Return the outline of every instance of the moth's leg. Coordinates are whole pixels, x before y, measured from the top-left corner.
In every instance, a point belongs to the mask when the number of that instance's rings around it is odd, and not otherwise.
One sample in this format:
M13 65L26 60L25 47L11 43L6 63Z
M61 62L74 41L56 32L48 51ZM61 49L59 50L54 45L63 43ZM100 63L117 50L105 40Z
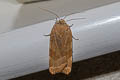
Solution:
M46 34L48 35L43 35L46 36L50 36L52 34Z
M52 75L52 80L57 80L56 77L56 75Z
M57 80L57 78L55 74L54 76L54 80Z
M73 24L69 26L70 28L74 25Z
M74 25L73 24L68 27L70 28ZM65 30L68 31L70 29Z
M57 17L55 20L57 21Z
M71 37L75 40L80 40L78 39L73 36Z
M68 78L68 74L67 76L66 74L64 80L70 80Z

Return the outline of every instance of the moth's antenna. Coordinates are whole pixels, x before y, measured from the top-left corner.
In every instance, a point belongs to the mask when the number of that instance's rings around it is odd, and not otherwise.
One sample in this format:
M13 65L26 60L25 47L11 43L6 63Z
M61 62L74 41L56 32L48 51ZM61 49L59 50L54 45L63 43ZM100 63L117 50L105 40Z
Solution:
M85 19L87 18L74 18L76 19L72 19L66 20L66 22L74 20Z
M67 21L77 20L82 19L87 19L85 18L77 18L68 20ZM76 13L72 13L68 14L68 15L63 17L63 19L65 19L70 15L74 14Z
M55 15L56 17L60 19L60 17L55 13L49 10L41 8L40 6L39 8L50 13Z
M68 16L64 16L64 18L62 19L64 19Z
M71 15L76 13L72 13L68 14L66 17L65 15L63 19L67 19L65 18L68 17L70 15Z

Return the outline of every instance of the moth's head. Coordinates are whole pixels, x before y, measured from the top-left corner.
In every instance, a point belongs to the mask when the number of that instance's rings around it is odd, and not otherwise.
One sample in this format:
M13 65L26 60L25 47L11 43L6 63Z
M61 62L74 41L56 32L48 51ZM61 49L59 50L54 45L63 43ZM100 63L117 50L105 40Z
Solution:
M61 20L56 21L56 24L66 24L66 23L64 19L59 19Z

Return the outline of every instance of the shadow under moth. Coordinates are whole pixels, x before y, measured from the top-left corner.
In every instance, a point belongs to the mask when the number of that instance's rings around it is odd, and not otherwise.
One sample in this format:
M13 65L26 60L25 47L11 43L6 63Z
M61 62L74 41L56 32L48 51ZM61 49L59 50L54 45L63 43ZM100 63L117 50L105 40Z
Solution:
M70 28L71 26L68 25L64 19L60 19L59 16L58 16L54 13L45 9L43 10L45 10L56 15L57 16L55 24L54 25L52 29L50 34L44 36L50 36L50 40L49 51L49 72L53 75L55 75L57 73L63 73L67 75L71 72L72 64L72 51L73 53L72 48L72 39L73 37L76 41L77 40L79 39L75 39L72 35L72 32ZM59 20L57 20L58 17Z

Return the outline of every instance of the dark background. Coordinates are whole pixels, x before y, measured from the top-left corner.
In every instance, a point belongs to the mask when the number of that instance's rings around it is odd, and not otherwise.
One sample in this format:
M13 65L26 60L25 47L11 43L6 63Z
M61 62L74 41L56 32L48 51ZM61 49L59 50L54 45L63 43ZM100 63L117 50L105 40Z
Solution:
M31 74L21 77L13 79L10 80L81 80L97 76L104 74L105 74L119 70L120 70L120 51L116 51L116 52L111 53L96 57L81 61L73 63L72 71L70 75L67 76L63 74L58 74L54 76L50 75L49 71L47 70L49 69L42 71Z

